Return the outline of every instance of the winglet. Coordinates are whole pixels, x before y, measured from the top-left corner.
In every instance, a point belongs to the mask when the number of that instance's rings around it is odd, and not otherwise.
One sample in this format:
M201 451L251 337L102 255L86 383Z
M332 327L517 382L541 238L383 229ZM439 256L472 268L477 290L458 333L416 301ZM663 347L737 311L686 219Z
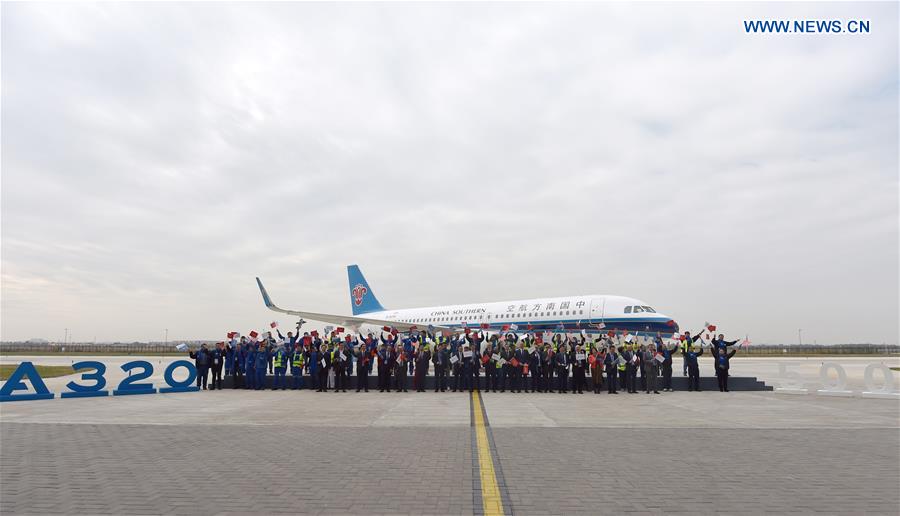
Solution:
M269 308L275 308L275 306L272 302L265 288L262 283L258 277L255 277L262 296L265 305Z

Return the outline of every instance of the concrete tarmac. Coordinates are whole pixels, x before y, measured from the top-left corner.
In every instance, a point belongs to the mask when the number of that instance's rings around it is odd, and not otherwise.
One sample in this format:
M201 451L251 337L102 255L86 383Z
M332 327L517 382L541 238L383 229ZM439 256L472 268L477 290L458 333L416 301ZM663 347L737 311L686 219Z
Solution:
M473 412L482 409L504 514L723 513L763 513L898 514L900 509L900 404L897 400L788 395L775 392L719 392L606 395L482 393L480 403L466 393L332 393L233 390L98 398L58 399L69 377L46 380L57 399L0 404L0 514L167 514L487 514ZM777 380L777 359L735 359L734 373ZM848 374L848 388L861 390L864 366L884 359L839 359ZM815 390L820 360L791 360L791 365ZM116 386L118 365L135 357L96 357L108 365L108 389ZM164 366L176 358L150 357L157 369L153 381L160 387ZM72 359L64 357L26 357L35 363L53 365Z

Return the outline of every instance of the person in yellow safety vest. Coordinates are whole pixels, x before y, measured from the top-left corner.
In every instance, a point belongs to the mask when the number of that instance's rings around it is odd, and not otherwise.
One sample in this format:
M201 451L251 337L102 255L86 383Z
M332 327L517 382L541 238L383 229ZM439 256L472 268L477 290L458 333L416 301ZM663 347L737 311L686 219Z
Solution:
M625 356L628 351L629 346L627 342L623 342L621 337L617 335L619 357L625 359L625 362L617 362L617 372L620 388L627 391L627 361L631 358Z
M279 345L273 355L274 376L273 380L272 391L281 388L282 390L286 389L286 379L285 377L288 357L283 345Z
M294 348L290 356L292 379L292 390L303 389L303 375L302 375L305 363L305 354L299 342L294 345Z

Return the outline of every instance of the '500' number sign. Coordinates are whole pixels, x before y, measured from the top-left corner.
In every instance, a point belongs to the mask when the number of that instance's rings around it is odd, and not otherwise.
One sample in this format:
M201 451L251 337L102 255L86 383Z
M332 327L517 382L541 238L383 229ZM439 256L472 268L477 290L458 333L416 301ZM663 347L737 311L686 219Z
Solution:
M197 375L196 367L190 362L185 360L173 361L165 370L164 377L167 387L157 389L151 382L142 382L153 375L153 366L149 361L138 360L122 364L121 369L128 374L111 393L115 395L129 395L197 391L198 387L194 385ZM0 402L23 400L53 399L55 394L49 391L32 362L22 362L0 389ZM75 372L83 371L80 381L71 381L66 386L69 390L60 394L61 398L94 397L108 396L110 392L106 388L106 365L96 361L80 361L71 365ZM181 381L175 381L174 372L182 366L188 373L187 378ZM24 379L29 379L35 392L14 394L17 391L29 391Z

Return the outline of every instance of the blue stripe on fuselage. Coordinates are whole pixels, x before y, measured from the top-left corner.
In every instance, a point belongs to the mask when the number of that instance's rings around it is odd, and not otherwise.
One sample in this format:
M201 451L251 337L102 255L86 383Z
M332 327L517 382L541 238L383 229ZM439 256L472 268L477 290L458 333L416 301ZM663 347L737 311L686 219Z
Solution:
M654 333L659 332L667 334L678 332L679 328L676 322L671 327L667 324L670 319L656 318L652 319L640 318L624 318L620 319L606 318L602 320L606 327L601 330L596 327L601 321L600 319L585 319L579 320L575 319L533 322L511 320L507 321L489 323L488 331L500 331L505 326L514 324L518 325L517 333L543 331L578 332L584 330L588 333L605 333L611 330L626 330L632 333ZM436 324L452 328L463 328L462 324L450 324L438 322ZM480 328L480 324L472 324L467 327L474 330ZM559 324L563 324L563 329L558 329ZM529 323L532 328L528 329Z

